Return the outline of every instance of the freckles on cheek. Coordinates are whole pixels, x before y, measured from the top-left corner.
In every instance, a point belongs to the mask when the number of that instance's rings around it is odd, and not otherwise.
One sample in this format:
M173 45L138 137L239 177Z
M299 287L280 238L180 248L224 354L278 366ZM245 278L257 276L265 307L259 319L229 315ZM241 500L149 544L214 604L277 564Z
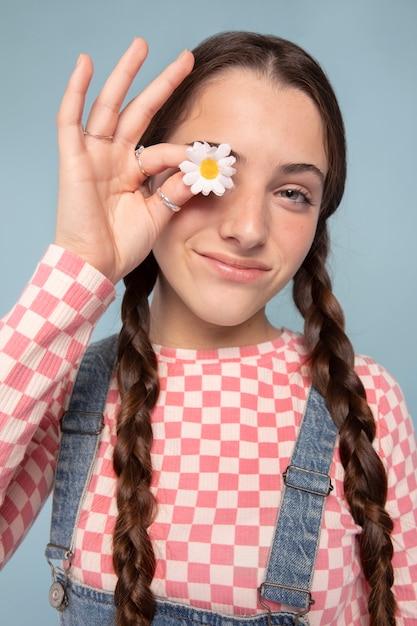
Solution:
M308 225L304 224L300 224L295 228L290 229L283 233L284 238L280 240L284 242L285 248L295 261L301 264L307 255L313 243L315 236L316 228L315 224Z

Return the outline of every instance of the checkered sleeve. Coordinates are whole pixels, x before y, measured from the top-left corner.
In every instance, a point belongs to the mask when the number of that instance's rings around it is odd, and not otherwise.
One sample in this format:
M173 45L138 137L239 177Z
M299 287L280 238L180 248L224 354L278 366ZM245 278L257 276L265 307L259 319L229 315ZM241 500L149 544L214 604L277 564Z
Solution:
M394 552L394 589L399 608L397 623L406 626L416 625L417 607L417 445L413 424L402 393L397 383L389 373L378 365L368 359L369 373L377 383L374 388L375 398L370 398L371 404L378 407L376 445L387 470L388 484L387 509L394 522L393 538Z
M52 486L59 435L58 423L63 408L70 394L78 365L96 322L114 297L114 286L100 273L77 257L57 246L50 246L45 254L15 307L0 322L0 566L5 563L18 546L36 517Z

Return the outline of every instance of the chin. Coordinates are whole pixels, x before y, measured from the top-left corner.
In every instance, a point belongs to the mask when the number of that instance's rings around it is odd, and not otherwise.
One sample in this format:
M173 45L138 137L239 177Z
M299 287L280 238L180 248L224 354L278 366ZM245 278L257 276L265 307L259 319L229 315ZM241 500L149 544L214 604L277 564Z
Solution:
M252 311L243 313L240 311L227 310L227 304L223 304L214 311L208 311L207 309L203 312L194 312L204 325L204 323L214 327L222 328L231 330L246 326L252 325L253 319L256 315L258 311Z

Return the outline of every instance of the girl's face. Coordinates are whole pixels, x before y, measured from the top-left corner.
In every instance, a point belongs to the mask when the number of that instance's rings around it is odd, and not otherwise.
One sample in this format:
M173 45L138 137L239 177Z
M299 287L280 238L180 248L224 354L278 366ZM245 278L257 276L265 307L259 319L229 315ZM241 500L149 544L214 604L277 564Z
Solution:
M154 253L160 269L151 307L151 337L154 342L176 347L209 348L262 342L280 334L266 319L265 306L293 277L308 252L314 238L320 208L327 165L323 124L315 104L302 91L272 85L251 71L236 69L224 73L203 88L186 118L169 139L172 143L189 144L199 140L217 144L228 143L237 158L233 189L229 190L221 197L199 195L192 198L172 219L155 244ZM161 184L162 177L157 178L155 185Z

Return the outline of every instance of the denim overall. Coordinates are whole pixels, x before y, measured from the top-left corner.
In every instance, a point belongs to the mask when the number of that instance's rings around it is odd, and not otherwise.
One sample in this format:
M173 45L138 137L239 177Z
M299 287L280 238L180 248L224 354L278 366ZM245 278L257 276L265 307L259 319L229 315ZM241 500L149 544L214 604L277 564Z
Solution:
M265 613L238 617L220 614L167 600L158 600L152 626L186 626L190 624L200 624L210 626L282 626L309 625L307 614L314 601L310 592L319 542L322 520L326 498L333 489L329 474L337 431L321 395L312 387L290 464L283 476L285 486L264 581L258 589L260 603L265 609ZM92 588L72 581L69 575L76 526L84 494L88 484L98 446L109 383L115 363L116 336L112 336L89 347L80 366L69 409L63 416L61 426L62 438L56 474L50 540L44 552L52 570L53 583L49 593L50 604L57 609L60 626L115 626L115 611L112 593ZM275 612L268 607L268 600L299 609Z

